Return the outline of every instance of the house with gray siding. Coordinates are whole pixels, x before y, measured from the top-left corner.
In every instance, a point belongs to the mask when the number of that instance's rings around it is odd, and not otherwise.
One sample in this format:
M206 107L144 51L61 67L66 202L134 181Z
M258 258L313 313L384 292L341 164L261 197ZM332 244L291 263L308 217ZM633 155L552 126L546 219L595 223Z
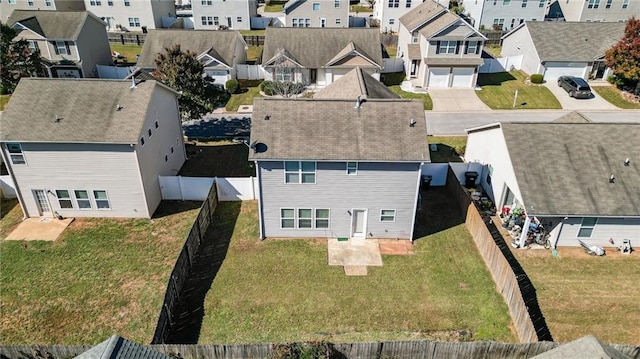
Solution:
M630 17L635 16L636 18L640 16L640 2L636 0L559 0L558 3L562 11L562 15L566 21L603 22L626 22Z
M256 0L195 0L191 2L194 22L194 26L196 30L217 30L223 28L237 30L247 30L251 29L251 18L257 16L257 4Z
M83 0L86 9L102 19L106 24L108 31L134 31L139 32L151 29L163 28L163 17L167 20L172 19L176 17L176 9L174 0Z
M476 84L479 66L483 64L481 56L486 38L464 20L443 6L433 1L425 1L400 18L397 58L403 58L406 77L416 89L433 88L464 87L471 88Z
M505 207L522 209L527 215L523 228L529 228L531 222L542 224L549 234L552 246L579 246L579 239L590 245L611 246L610 239L619 247L624 239L630 239L632 246L640 246L640 146L634 145L640 137L640 124L596 123L587 122L579 113L572 113L552 123L498 123L467 130L468 138L465 157L468 162L477 162L485 165L480 177L481 184L499 210Z
M23 39L28 41L30 50L38 52L41 56L46 71L45 76L67 78L98 77L97 65L112 65L111 51L103 21L90 12L86 11L43 11L17 10L12 13L7 23L17 31L16 39Z
M55 11L81 11L85 10L84 2L76 0L2 0L0 3L0 22L6 23L13 11L18 10L32 10Z
M391 99L295 99L268 98L254 100L254 105L249 160L255 161L259 188L260 238L384 238L413 239L413 233L422 164L430 161L426 137L426 124L422 102L415 100Z
M285 27L293 27L344 28L349 27L349 10L350 4L349 0L289 0L284 6L283 10Z
M176 175L185 161L185 153L178 106L178 93L157 81L133 82L123 80L22 78L0 120L0 152L15 185L17 196L25 217L51 217L57 214L66 217L129 217L150 218L162 200L158 176Z
M509 31L525 21L544 21L546 15L548 11L548 0L499 0L493 1L463 0L464 12L471 24L477 29L483 28L504 31Z

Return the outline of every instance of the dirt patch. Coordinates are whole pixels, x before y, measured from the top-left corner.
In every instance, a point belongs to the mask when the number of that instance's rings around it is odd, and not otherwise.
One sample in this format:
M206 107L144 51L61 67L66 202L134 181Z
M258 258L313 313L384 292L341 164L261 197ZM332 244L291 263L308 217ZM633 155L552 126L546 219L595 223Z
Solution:
M381 255L409 255L414 254L413 250L413 246L410 241L402 240L404 241L388 240L379 240L379 246Z

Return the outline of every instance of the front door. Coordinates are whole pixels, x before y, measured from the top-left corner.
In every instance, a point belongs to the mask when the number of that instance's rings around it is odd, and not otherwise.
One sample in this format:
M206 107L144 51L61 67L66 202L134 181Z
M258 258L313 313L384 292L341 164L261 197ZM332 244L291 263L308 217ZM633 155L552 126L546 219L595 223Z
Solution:
M412 77L416 77L417 70L420 60L417 60L415 59L411 61L410 76Z
M52 213L50 205L48 199L44 190L33 190L33 194L38 208L39 214L39 216L44 217L52 217Z
M226 17L227 21L227 25L230 30L232 27L232 18L230 17Z
M321 27L323 28L326 27L326 18L322 18L320 19L321 23Z
M366 238L367 216L367 209L353 209L352 212L352 233L351 238Z
M311 84L315 84L317 81L317 69L310 69L310 82Z

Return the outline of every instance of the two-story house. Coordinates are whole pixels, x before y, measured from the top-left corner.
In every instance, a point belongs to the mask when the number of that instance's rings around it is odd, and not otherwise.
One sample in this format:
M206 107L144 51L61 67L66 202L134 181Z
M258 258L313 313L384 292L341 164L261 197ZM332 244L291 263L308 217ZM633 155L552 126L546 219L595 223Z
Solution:
M178 93L157 81L146 81L132 85L132 81L119 80L22 78L0 120L0 152L15 185L17 196L25 217L53 217L56 213L65 217L131 217L150 218L162 200L158 175L176 175L185 161L185 153L178 106Z
M143 32L149 29L163 28L163 17L167 19L176 17L176 9L174 0L83 0L87 10L92 12L104 20L107 24L108 31L132 31Z
M486 38L465 21L441 5L434 2L426 1L400 18L400 25L397 57L403 58L406 75L415 88L475 87L479 67L483 62L481 55Z
M348 0L290 0L284 6L283 11L285 20L284 22L286 27L317 27L344 28L349 27L349 8L350 4Z
M137 67L151 72L156 66L155 60L159 53L164 53L166 48L179 44L182 51L190 51L195 53L204 66L204 73L211 77L216 83L224 86L227 80L235 78L237 64L246 64L246 53L247 45L239 31L225 30L168 30L152 30L148 33L137 63Z
M6 23L13 11L18 10L27 10L70 11L85 11L84 2L75 0L5 0L0 2L0 22Z
M193 0L192 7L194 22L194 28L197 30L217 30L222 26L228 29L241 30L247 30L251 29L251 18L257 16L257 4L256 0Z
M636 0L559 0L558 4L562 10L562 14L566 21L604 22L625 22L631 16L640 17L640 2Z
M270 98L254 100L254 105L249 160L255 161L259 188L260 238L319 238L383 238L412 239L418 198L422 164L429 161L423 103L416 100L390 99L291 99Z
M7 23L17 31L16 39L24 39L28 41L30 49L40 53L48 77L98 77L96 65L103 65L107 66L112 64L112 57L104 22L89 11L39 11L17 10L12 13Z
M379 21L379 28L381 32L385 33L389 32L396 33L399 31L399 18L425 1L423 0L379 0L374 2L373 13L373 18ZM449 0L425 0L428 1L433 1L438 3L444 7L449 8Z
M380 72L383 66L381 36L377 29L347 29L313 28L270 28L266 29L264 49L261 60L261 66L267 80L300 82L317 88L321 88L333 82L354 68L359 67L377 79L380 79Z
M508 31L512 29L525 21L544 21L548 8L548 0L493 0L487 1L467 0L463 0L464 11L467 15L473 26L477 29L483 28Z

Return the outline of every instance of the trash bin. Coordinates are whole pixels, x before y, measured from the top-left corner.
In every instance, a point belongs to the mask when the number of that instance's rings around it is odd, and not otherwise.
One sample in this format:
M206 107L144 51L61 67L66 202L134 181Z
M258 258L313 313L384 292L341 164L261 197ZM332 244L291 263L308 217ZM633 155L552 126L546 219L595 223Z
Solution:
M465 187L468 188L475 188L475 184L478 177L479 176L477 172L473 171L467 171L469 172L465 172Z
M422 178L422 189L425 190L429 189L430 188L430 184L432 180L432 175L423 175Z

